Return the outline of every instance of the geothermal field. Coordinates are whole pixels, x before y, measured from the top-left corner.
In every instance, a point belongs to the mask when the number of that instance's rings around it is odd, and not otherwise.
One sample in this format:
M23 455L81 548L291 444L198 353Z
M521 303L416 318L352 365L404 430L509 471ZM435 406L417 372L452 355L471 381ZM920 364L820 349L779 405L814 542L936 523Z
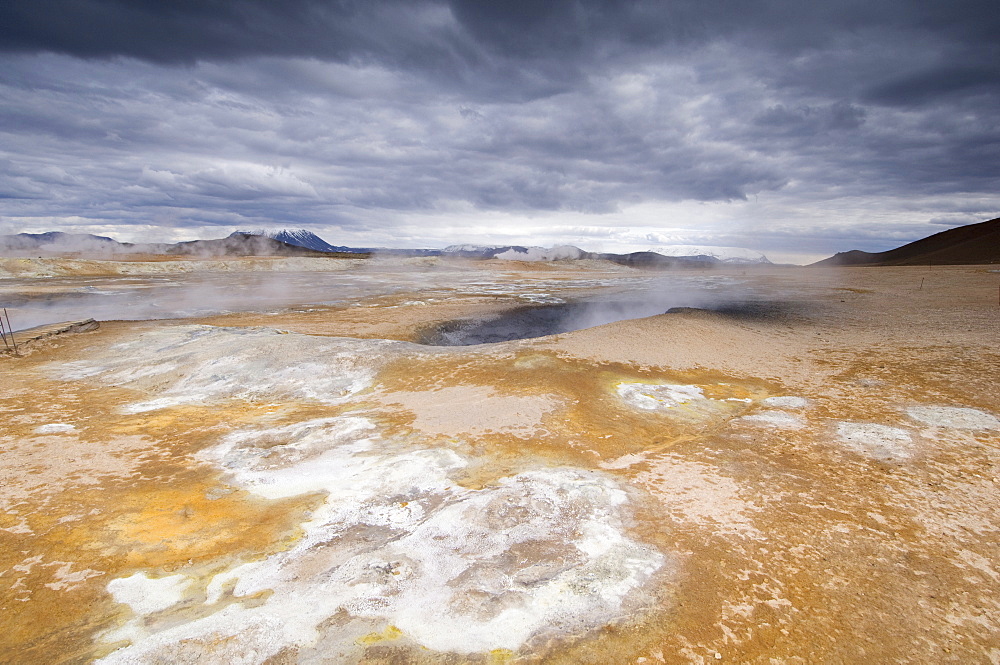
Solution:
M387 663L1000 663L1000 273L995 266L784 268L648 271L597 260L537 263L429 258L319 259L294 257L203 260L0 259L0 299L7 303L18 353L0 347L0 503L1 663ZM46 337L23 329L92 318L100 323Z

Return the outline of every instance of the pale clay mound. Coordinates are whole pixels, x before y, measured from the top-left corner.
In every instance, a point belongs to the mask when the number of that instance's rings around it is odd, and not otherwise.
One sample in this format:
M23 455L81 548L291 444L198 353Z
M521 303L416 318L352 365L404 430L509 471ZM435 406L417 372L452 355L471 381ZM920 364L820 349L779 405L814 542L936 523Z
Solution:
M799 409L805 408L809 405L809 401L805 398L794 396L773 396L761 401L766 406L778 408Z
M685 385L662 385L639 383L622 383L617 388L618 394L627 402L639 409L650 410L668 409L699 400L705 399L702 389L697 386Z
M204 326L181 326L154 331L134 340L113 346L103 354L93 356L87 360L63 365L55 370L64 379L98 378L105 384L149 391L155 398L123 406L124 412L135 413L188 404L196 404L225 399L251 400L300 399L329 403L338 403L370 386L372 374L367 357L379 358L378 350L389 343L328 340L285 334L269 329L221 329ZM362 347L374 353L361 352Z
M633 382L623 382L615 387L616 392L623 402L633 409L661 414L680 421L705 423L714 419L728 417L741 410L743 405L742 400L709 398L704 395L704 388L696 385L672 384L660 384Z
M801 429L805 424L799 416L781 411L764 411L759 413L745 416L739 418L739 422L746 424L763 427L773 427L787 429Z
M890 460L905 460L915 454L911 435L903 429L874 423L852 422L842 422L837 425L837 436L846 447L856 452L879 459Z
M1000 419L990 414L972 408L930 406L912 407L905 410L909 416L920 423L933 426L966 430L993 430L1000 429Z
M504 395L489 387L466 385L419 392L395 391L384 398L385 402L398 405L415 413L416 417L413 426L422 432L435 435L452 435L459 433L505 432L524 438L531 437L542 425L544 416L560 406L560 401L553 396L528 396ZM490 408L482 408L487 403Z

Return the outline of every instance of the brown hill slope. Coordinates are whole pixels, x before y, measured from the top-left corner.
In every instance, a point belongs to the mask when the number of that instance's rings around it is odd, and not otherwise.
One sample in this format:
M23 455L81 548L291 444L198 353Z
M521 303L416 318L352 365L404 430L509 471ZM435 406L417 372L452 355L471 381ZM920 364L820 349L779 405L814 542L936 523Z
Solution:
M871 253L856 250L840 253L811 265L816 266L862 266L916 265L929 264L968 265L1000 263L1000 217L988 221L950 229L885 252Z

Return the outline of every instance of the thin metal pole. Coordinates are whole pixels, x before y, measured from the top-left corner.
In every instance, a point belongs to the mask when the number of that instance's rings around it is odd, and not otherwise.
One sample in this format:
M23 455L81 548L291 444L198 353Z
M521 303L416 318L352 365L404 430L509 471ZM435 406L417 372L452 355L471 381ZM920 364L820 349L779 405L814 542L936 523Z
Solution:
M12 327L10 323L9 316L6 308L2 308L7 321L7 328L11 341L13 345L15 354L18 354L16 342L14 339Z
M10 351L10 345L8 342L6 332L6 327L4 324L2 319L0 319L0 336L2 336L5 347Z

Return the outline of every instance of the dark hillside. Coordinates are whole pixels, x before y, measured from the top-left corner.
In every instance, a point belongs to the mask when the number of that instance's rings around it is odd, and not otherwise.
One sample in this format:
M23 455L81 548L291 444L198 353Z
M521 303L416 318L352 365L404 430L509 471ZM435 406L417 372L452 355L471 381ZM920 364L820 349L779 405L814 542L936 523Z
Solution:
M950 229L885 252L871 253L856 250L840 253L813 264L813 266L881 266L937 264L942 265L967 265L1000 263L1000 217L988 221Z

